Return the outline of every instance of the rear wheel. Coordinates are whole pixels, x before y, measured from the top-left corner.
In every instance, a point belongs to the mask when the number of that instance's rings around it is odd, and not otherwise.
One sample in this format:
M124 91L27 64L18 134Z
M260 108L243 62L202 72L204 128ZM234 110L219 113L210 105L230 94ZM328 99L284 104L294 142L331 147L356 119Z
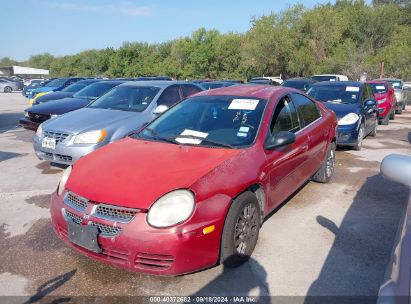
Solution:
M362 123L358 132L357 139L357 140L354 146L353 145L354 150L358 151L361 150L363 140L365 131L364 126Z
M322 165L318 171L316 172L312 178L314 181L322 183L328 183L330 180L333 174L335 166L335 151L336 147L335 143L331 143L329 146L325 159Z
M4 89L4 93L11 93L12 92L12 88L8 86L7 85Z
M228 212L224 226L221 242L221 246L220 261L228 267L235 267L241 265L249 259L256 245L258 239L260 226L261 226L261 217L259 203L254 193L247 191L234 200Z

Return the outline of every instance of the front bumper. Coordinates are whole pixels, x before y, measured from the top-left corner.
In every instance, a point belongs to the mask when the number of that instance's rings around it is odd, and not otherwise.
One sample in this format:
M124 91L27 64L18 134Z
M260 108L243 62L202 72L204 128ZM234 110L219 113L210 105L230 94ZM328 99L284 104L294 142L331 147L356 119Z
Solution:
M338 128L338 132L337 145L342 145L347 146L345 145L351 146L356 144L357 143L358 133L358 123L351 125L339 125Z
M385 119L386 116L390 114L390 104L384 105L386 104L382 104L378 105L378 118L380 121Z
M19 124L25 128L31 130L36 131L38 127L41 123L39 122L35 122L25 117L19 120Z
M232 200L226 197L217 196L196 204L196 209L191 218L184 223L170 228L157 229L148 225L146 221L146 212L137 213L129 223L114 222L90 215L93 206L88 206L85 210L80 212L64 203L63 197L53 193L51 200L51 222L56 233L67 245L96 260L133 271L161 275L176 275L188 273L211 267L217 264L219 257L220 240L226 213ZM122 230L116 235L110 237L98 235L98 243L102 250L99 254L70 242L67 231L68 225L67 211L82 219L82 225L97 223L105 225L118 227ZM215 231L205 235L202 233L204 226L215 225ZM84 219L86 213L88 218Z
M76 161L82 157L96 150L105 144L104 143L94 144L73 144L62 142L64 143L57 143L55 149L50 149L42 147L42 138L35 136L33 140L33 145L36 156L41 160L45 160L60 164L67 165L72 165Z

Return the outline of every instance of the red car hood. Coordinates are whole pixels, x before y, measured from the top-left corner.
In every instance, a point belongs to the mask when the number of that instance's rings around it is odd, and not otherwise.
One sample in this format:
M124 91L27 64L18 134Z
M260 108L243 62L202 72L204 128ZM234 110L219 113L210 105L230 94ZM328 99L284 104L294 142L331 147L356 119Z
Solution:
M188 188L194 183L224 161L240 153L241 150L231 149L209 148L145 141L128 138L106 146L79 160L75 164L66 186L68 190L93 201L134 208L148 209L158 198L175 189Z

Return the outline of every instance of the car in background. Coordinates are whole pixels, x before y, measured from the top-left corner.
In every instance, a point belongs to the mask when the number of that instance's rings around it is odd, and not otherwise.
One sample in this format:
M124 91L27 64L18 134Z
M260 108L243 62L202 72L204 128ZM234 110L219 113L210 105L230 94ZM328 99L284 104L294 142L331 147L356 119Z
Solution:
M330 81L328 82L321 82L315 83L307 93L311 97L318 101L323 102L326 107L336 113L338 120L338 134L337 144L340 146L351 146L356 150L360 150L362 146L363 140L367 135L375 136L377 132L378 120L378 112L377 103L373 94L372 88L369 84L361 82L349 82L345 81L341 82Z
M379 289L377 304L396 303L409 303L410 296L411 276L411 257L410 253L411 249L411 194L408 201L403 217L399 226L394 244L394 250L387 268L386 274L382 284ZM400 155L392 154L385 157L381 164L381 172L386 178L404 185L411 189L411 156L407 155Z
M7 93L11 93L14 91L20 90L19 89L18 85L14 82L4 79L0 79L0 92Z
M407 105L411 105L411 82L404 82L403 87L403 88L406 92L407 99L406 103Z
M303 91L303 92L307 92L316 81L314 79L308 78L292 78L285 80L281 85L286 87L290 87Z
M248 80L248 83L253 84L257 84L270 85L277 86L281 85L283 81L281 78L281 76L275 77L268 77L265 76L261 77L254 77Z
M156 80L166 81L170 81L174 80L170 77L166 76L141 76L143 77L139 77L135 78L135 80L140 81L145 81Z
M85 79L87 80L82 80L72 84L68 86L60 91L50 92L47 94L36 98L32 105L34 105L54 100L57 100L65 98L71 97L76 93L88 86L94 83L101 81L101 79Z
M77 77L73 77L69 78L58 78L51 81L42 87L31 90L28 94L28 98L32 100L31 101L30 105L33 101L33 97L34 98L39 94L43 94L43 95L48 92L55 91L60 91L66 87L80 80L82 80L85 78Z
M68 245L91 258L133 271L161 275L179 275L209 268L221 263L228 267L236 267L248 261L257 243L260 229L265 218L309 179L324 183L331 179L335 166L335 144L337 123L335 113L293 88L252 85L229 87L205 91L183 101L166 112L138 133L93 152L66 169L56 191L51 197L51 221L56 234Z
M332 74L318 74L320 75L315 75L310 78L314 79L314 80L319 82L324 81L349 81L348 77L346 75Z
M59 116L69 112L77 110L86 106L99 97L103 95L115 87L127 81L111 80L109 81L99 81L84 88L70 97L38 104L25 109L25 114L24 118L20 119L19 122L24 128L32 130L37 130L38 126L45 121Z
M389 78L383 79L382 78L378 80L384 80L390 83L391 85L394 89L398 107L396 113L398 114L402 114L403 110L405 110L406 106L407 96L407 92L403 87L403 81L400 79Z
M381 80L373 80L371 81L366 81L366 83L370 85L378 105L378 119L380 124L387 125L389 124L389 120L394 120L397 109L397 101L394 92L394 90L388 82Z
M56 78L50 78L52 79L37 80L33 80L29 85L24 87L22 91L22 95L28 98L32 91L37 88L41 87L45 85L54 79Z
M37 130L37 134L34 139L34 149L38 157L43 160L48 160L60 164L72 164L81 157L109 143L125 137L138 130L144 125L177 103L191 95L204 90L199 86L185 82L161 81L135 81L121 84L83 108L66 114L60 117L43 122Z
M31 79L31 78L29 79L24 79L23 82L24 86L28 86L34 82L38 82L39 83L45 79L39 78L35 78Z
M14 83L14 87L16 87L16 91L21 91L24 87L24 85L23 80L17 77L8 77L2 76L0 79L8 81Z
M211 81L209 82L204 82L200 84L199 85L205 90L209 90L219 88L232 86L237 84L233 82L217 81Z

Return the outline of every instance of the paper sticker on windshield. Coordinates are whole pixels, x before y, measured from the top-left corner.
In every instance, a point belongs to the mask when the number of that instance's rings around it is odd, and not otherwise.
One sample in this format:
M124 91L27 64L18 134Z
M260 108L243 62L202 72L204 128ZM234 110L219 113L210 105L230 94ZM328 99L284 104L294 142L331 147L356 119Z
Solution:
M239 132L248 132L250 128L248 127L240 127Z
M239 132L237 133L237 137L247 137L247 133Z
M385 86L381 86L377 85L376 88L378 90L385 90Z
M233 99L231 103L228 108L228 109L235 110L255 110L259 102L259 100L253 99Z
M346 89L347 92L359 92L360 88L359 87L347 86Z
M186 129L179 135L184 136L176 138L176 141L183 144L201 144L202 140L200 138L206 138L208 135L208 133L201 132L192 130ZM188 136L199 137L201 137L199 138L191 138ZM187 136L187 137L183 137L185 136Z

